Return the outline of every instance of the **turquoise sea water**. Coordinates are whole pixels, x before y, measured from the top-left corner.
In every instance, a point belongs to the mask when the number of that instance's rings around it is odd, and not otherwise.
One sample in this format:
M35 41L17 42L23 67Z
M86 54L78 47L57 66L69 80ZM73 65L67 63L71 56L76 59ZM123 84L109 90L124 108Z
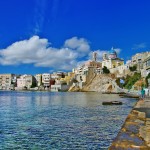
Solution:
M136 100L132 99L122 99L115 95L102 95L98 93L75 93L68 92L64 93L58 92L59 93L45 92L30 92L0 91L0 149L33 149L38 150L57 149L107 149L117 135L127 116L136 102ZM117 106L103 106L101 101L107 101L109 100L119 100L123 102L123 105Z

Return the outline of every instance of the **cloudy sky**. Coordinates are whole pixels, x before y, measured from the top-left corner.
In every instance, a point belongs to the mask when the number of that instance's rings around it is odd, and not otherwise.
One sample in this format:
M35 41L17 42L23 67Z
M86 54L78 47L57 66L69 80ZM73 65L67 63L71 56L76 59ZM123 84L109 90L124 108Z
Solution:
M91 58L92 51L97 51L99 60L101 60L103 52L106 52L110 50L112 46L115 48L118 53L120 58L124 58L125 61L131 58L131 56L138 52L146 51L150 51L150 16L149 18L150 10L149 8L150 4L149 0L95 0L23 0L1 0L0 3L0 73L13 73L20 74L27 73L32 74L56 71L58 70L69 71L73 68L81 64L85 61Z

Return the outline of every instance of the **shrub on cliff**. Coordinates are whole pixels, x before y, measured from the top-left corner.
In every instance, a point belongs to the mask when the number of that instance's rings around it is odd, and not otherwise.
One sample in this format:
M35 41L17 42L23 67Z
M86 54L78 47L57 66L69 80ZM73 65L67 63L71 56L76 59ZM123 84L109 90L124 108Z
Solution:
M130 66L129 68L130 72L131 70L132 72L137 70L137 66L135 64L134 66Z
M128 89L131 89L132 87L135 83L137 81L141 78L141 73L139 73L135 72L133 76L128 76L127 74L127 78L126 76L124 87Z
M105 66L101 69L103 69L103 73L105 74L109 74L110 72L110 70Z

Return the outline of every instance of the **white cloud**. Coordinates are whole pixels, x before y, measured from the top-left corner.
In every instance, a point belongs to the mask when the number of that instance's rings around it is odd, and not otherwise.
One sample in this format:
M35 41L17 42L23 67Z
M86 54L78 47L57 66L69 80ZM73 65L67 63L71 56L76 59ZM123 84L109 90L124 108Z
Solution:
M79 66L85 62L88 58L92 59L92 53L94 53L90 50L90 46L87 40L83 38L79 38L75 37L66 40L63 47L59 48L52 47L49 42L48 39L43 38L39 38L39 36L34 36L29 39L21 41L16 42L4 49L0 49L0 64L3 65L13 65L28 64L32 64L37 67L48 67L52 69L53 70L70 70L75 67ZM107 50L96 50L97 54L98 60L102 60L103 53L107 53L109 51ZM117 48L118 49L114 49L119 53L120 53L121 49Z
M49 43L47 39L41 39L37 36L34 36L30 38L31 39L16 42L9 46L5 49L1 49L0 52L0 64L5 65L12 65L27 64L31 64L31 63L38 67L48 67L58 69L69 70L76 66L79 57L81 57L81 52L85 51L84 52L84 56L88 54L90 47L88 43L85 39L81 38L81 39L76 37L65 41L65 47L60 48L56 48L49 46ZM69 45L68 43L73 43L74 47L72 47L73 45L71 44Z
M77 51L82 53L86 53L90 51L90 47L88 43L88 41L83 38L78 39L77 37L73 37L73 38L66 40L64 46L72 49L76 49Z
M134 44L132 49L137 50L138 49L142 49L147 47L146 43L142 43L138 44Z

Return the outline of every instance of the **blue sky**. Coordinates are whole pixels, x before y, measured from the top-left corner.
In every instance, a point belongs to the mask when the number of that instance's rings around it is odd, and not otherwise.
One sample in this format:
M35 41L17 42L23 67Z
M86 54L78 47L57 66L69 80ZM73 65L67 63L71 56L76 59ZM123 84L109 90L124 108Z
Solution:
M57 70L63 70L67 71L90 58L92 51L97 51L100 59L103 52L110 50L112 46L119 52L119 57L127 60L131 58L131 56L138 52L149 51L150 47L150 8L149 10L150 0L82 0L9 0L1 0L0 3L0 73L12 73L21 74L26 73L33 74L47 72L51 72Z

